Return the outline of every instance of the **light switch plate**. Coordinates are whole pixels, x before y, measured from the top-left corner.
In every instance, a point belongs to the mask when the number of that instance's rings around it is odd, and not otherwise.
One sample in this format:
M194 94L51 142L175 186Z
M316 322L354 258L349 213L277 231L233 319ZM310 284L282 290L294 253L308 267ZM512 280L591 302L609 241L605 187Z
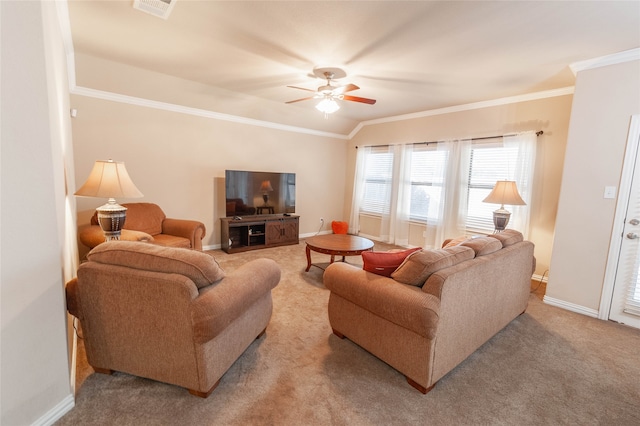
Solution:
M614 186L605 186L604 193L604 198L607 199L615 199L616 195L616 187Z

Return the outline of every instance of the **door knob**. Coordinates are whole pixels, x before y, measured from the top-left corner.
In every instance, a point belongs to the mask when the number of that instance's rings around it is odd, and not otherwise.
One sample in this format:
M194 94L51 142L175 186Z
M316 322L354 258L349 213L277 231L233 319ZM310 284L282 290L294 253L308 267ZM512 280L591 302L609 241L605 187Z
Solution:
M637 233L633 233L631 232L626 235L628 239L635 239L639 238L639 235Z
M634 225L635 226L639 224L640 224L640 220L636 219L633 219L629 221L630 225Z

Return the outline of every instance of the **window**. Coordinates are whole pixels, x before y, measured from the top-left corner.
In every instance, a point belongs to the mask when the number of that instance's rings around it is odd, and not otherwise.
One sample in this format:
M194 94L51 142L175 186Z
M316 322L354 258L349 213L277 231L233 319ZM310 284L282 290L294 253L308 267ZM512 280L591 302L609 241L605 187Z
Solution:
M506 147L500 142L472 143L467 198L466 228L471 231L482 232L493 232L494 228L493 219L493 213L499 206L492 204L485 203L481 200L487 197L498 180L512 180L518 156L518 150L517 146Z
M360 208L362 212L377 214L389 214L392 188L393 166L393 153L387 146L382 148L372 148L365 159L364 180L363 199Z
M435 220L439 219L440 205L442 198L444 179L443 169L446 165L448 154L446 151L438 151L436 145L431 145L415 146L411 155L411 171L410 176L411 184L410 207L410 219L420 221Z
M415 240L417 228L411 226L411 222L420 222L428 225L423 234L425 247L439 247L444 238L465 233L490 233L494 232L493 213L499 206L483 202L498 180L514 180L519 192L526 204L531 202L532 185L537 135L533 131L488 139L458 139L432 143L400 144L388 146L365 146L357 152L350 228L359 231L361 213L373 216L381 216L379 232L375 234L383 241L401 245L406 244L410 236ZM508 206L512 214L509 227L520 230L526 235L529 227L529 206ZM376 222L368 220L366 232L372 232Z

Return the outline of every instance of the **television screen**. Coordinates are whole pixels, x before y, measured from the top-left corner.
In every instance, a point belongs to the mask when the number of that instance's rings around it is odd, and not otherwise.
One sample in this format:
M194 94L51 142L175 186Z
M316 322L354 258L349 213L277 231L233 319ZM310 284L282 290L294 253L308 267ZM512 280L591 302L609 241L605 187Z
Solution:
M254 171L226 170L225 175L226 217L274 214L295 213L295 173L260 172Z

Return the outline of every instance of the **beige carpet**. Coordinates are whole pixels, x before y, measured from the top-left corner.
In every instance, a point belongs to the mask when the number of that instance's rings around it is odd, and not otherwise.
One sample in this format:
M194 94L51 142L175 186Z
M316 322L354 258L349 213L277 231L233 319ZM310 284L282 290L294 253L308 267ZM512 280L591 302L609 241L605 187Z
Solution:
M402 375L346 339L342 340L331 334L326 312L328 292L322 284L322 270L314 266L307 274L304 246L298 245L230 255L219 251L211 252L228 273L250 259L266 257L276 260L282 268L282 280L274 292L274 313L265 337L253 343L223 377L219 386L208 399L193 397L184 389L120 373L109 376L93 373L80 352L76 406L56 424L61 425L464 425L640 425L640 330L579 315L543 304L538 293L532 294L528 310L441 380L429 394L423 395L407 384ZM315 262L328 262L328 256L312 253ZM348 261L357 264L361 258L351 257ZM389 248L377 244L376 250Z

